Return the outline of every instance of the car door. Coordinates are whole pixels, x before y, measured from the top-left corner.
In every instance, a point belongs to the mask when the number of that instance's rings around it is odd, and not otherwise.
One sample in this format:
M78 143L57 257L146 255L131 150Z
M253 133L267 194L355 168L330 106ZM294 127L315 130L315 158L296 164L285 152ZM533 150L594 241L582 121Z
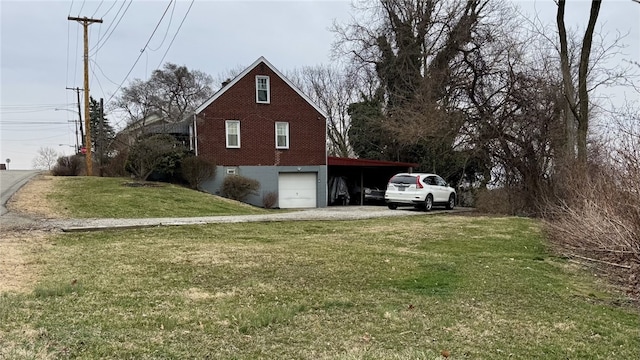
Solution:
M437 202L441 200L438 200L440 196L437 184L437 177L434 175L429 175L429 176L424 177L423 182L428 193L431 193L433 197L433 202Z
M435 176L435 182L436 184L434 192L438 194L436 195L438 196L434 195L434 201L437 202L447 202L449 198L449 193L448 184L439 176Z

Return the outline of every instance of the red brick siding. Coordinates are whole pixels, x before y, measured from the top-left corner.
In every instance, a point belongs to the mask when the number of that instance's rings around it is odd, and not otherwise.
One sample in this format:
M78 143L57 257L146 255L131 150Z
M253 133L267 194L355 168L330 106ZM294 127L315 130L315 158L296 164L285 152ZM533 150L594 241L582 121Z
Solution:
M223 166L266 165L292 166L303 165L326 165L325 118L262 62L236 83L197 116L198 154ZM240 149L227 149L225 138L225 120L240 120ZM256 75L269 75L270 87L270 104L256 104ZM289 122L290 149L275 149L275 122Z

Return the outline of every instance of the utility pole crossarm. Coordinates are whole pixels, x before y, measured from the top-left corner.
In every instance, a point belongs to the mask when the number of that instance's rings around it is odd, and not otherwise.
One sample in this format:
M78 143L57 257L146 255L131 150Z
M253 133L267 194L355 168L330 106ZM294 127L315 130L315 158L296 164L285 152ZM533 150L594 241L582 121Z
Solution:
M93 23L102 23L103 19L95 19L84 17L73 17L69 16L68 21L78 21L83 25L84 33L84 85L85 125L86 135L85 133L86 153L86 168L87 176L92 176L91 136L90 126L89 93L89 65L88 32L88 26Z

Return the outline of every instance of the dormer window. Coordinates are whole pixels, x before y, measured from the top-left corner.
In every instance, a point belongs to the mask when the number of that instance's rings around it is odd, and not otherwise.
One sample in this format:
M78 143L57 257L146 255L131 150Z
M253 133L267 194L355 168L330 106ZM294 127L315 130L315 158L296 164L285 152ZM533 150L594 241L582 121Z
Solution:
M256 103L270 104L270 85L268 76L256 76Z

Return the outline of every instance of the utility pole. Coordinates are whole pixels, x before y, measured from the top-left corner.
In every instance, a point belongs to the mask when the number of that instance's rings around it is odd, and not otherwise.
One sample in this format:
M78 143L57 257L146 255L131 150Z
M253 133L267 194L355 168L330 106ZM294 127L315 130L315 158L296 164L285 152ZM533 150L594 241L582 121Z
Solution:
M77 96L77 101L79 121L80 133L80 137L81 141L80 142L82 147L85 147L85 142L83 129L82 120L82 115L80 97L80 91L82 91L85 89L80 89L79 87L73 88L66 87L67 90L71 90L76 92ZM76 125L76 138L77 136L77 127ZM79 149L76 149L76 153L78 153ZM78 144L78 141L76 141L76 144Z
M85 124L86 134L85 138L86 154L86 168L87 176L92 176L93 174L92 168L91 143L90 118L89 101L89 71L88 26L93 23L103 23L102 19L93 19L85 17L81 18L77 17L68 17L68 21L77 21L83 25L84 31L84 100Z
M98 136L98 140L96 143L98 147L98 162L100 167L99 172L100 176L103 176L102 171L103 173L102 163L104 156L104 144L105 140L104 129L104 103L103 98L100 98L99 122L99 131L97 132Z

